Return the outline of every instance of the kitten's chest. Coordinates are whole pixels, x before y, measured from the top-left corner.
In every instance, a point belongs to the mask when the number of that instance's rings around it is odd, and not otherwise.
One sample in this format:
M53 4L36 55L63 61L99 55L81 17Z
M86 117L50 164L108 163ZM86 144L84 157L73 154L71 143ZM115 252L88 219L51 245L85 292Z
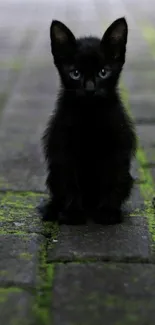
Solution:
M88 157L92 156L92 153L96 155L108 146L110 146L110 142L111 142L113 137L111 131L109 136L108 133L107 127L105 127L103 122L100 118L100 122L98 119L95 115L93 115L84 119L78 124L76 126L73 130L72 138L73 140L72 142L73 150L76 150L76 154L80 156L82 155L84 157Z

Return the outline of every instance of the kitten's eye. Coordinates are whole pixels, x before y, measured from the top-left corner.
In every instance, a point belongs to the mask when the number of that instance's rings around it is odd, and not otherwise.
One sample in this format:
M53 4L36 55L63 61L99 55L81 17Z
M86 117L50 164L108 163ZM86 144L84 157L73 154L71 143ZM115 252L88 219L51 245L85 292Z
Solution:
M80 78L81 74L80 73L77 69L70 72L70 77L75 80L81 79Z
M100 70L99 75L99 77L103 79L104 77L105 79L106 73L105 69L101 69L103 70Z

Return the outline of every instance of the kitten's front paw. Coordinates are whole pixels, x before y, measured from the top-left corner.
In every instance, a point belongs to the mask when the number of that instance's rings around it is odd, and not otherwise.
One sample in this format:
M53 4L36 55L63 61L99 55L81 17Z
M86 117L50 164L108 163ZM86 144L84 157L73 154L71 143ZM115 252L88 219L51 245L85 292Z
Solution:
M70 210L66 210L60 213L58 222L60 223L58 224L75 225L81 225L86 223L87 219L86 212L82 211L74 210L68 209Z
M94 214L93 219L95 223L99 224L108 225L112 225L121 223L123 220L123 215L121 210L117 209L110 209L112 208L106 209L102 208L102 209L96 211L96 214L94 211Z
M42 216L43 221L57 221L58 219L58 211L54 202L52 201L43 200L37 207L37 209Z

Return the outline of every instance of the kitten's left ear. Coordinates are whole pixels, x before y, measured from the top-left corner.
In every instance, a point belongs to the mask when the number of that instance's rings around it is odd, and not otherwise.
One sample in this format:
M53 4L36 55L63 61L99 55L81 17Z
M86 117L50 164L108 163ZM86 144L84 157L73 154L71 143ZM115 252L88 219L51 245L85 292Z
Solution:
M101 41L101 47L104 47L104 50L107 49L112 51L115 59L116 58L119 57L123 50L123 52L125 52L127 40L128 32L128 26L125 18L123 17L114 21L105 32Z
M66 54L64 53L69 53L73 51L75 48L76 44L76 40L73 34L67 26L61 22L56 20L53 20L50 29L51 48L51 50L53 55L56 56L63 56Z

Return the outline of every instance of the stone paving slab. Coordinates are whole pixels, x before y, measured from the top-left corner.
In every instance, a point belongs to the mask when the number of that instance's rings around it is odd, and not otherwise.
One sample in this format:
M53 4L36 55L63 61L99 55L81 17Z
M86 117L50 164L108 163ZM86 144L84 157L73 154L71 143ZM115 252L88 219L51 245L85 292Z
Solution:
M155 313L154 304L154 294L155 282L154 277L155 265L125 264L99 263L92 264L94 263L84 264L70 263L65 265L61 264L57 266L55 270L56 274L54 282L54 287L52 292L51 311L54 325L73 325L82 325L87 324L92 325L96 324L101 325L105 323L109 325L116 325L120 324L131 325L135 324L138 325L154 324Z
M140 190L140 186L141 182L144 183L146 182L146 179L144 178L139 178L138 180L139 184L135 185L134 186L130 197L126 204L125 204L123 208L126 213L126 210L128 214L133 215L140 215L141 213L145 208L144 200L143 199Z
M33 295L19 288L14 287L10 287L8 288L0 288L0 306L1 324L8 325L30 325L34 324L35 319L34 318L33 311L32 307L35 302Z
M54 107L56 96L56 80L58 80L55 69L53 69L52 56L47 60L46 64L40 63L38 61L33 65L38 48L39 41L36 41L32 49L32 58L29 57L26 70L24 68L11 96L11 99L6 91L5 96L7 103L1 117L0 140L1 144L0 148L1 162L0 168L1 182L0 188L3 189L21 190L42 191L46 191L45 184L45 170L43 154L41 146L41 138L50 114L51 114ZM41 33L41 41L43 40Z
M1 160L0 169L0 174L3 179L3 183L1 180L0 188L3 189L23 190L40 191L45 191L45 173L43 153L41 145L41 138L47 122L47 116L52 109L52 102L49 98L39 99L33 99L25 98L21 99L17 97L14 97L6 108L1 119L0 138L0 144L1 142L0 151Z
M118 260L147 260L151 259L150 242L150 238L147 225L148 221L146 217L144 201L140 193L140 185L135 185L130 198L126 205L124 205L124 221L122 225L108 226L94 225L93 223L85 226L70 226L62 225L57 233L55 246L49 244L48 251L48 262L64 260L81 260L98 259L105 260L109 259Z
M42 234L44 233L46 228L45 228L43 222L42 224L41 219L37 212L35 208L31 209L27 208L23 209L19 208L14 208L9 206L5 206L5 208L0 211L0 235L7 234L17 234L31 233Z
M24 318L22 323L26 325L38 325L47 324L48 312L48 307L46 295L48 281L52 285L49 275L46 271L46 253L47 237L50 233L53 239L57 229L48 224L44 226L39 215L37 214L36 207L42 197L40 193L23 192L0 192L0 311L3 324L16 325L21 324L21 318Z
M134 94L129 100L130 108L131 106L131 111L133 111L136 124L149 124L147 123L154 124L155 126L155 113L154 115L155 107L155 98L144 98L142 102L141 97L140 95L139 98L136 94L136 98L134 98Z
M0 195L0 235L14 234L19 235L31 233L34 234L45 234L49 228L50 229L49 225L43 224L40 216L36 208L45 197L46 199L46 195L42 195L39 193L33 193L29 192L17 193L9 192L5 193L1 192Z
M25 97L26 96L35 98L39 98L42 96L48 96L51 98L53 95L55 100L56 99L57 91L58 91L59 83L58 76L56 70L53 66L53 60L51 55L50 57L43 65L42 60L40 64L39 65L39 60L35 62L37 63L34 62L34 66L33 67L31 62L31 68L25 75L19 86L18 90L17 90L24 99Z
M11 285L17 286L24 285L36 287L38 280L38 270L40 258L39 256L42 249L45 244L46 240L44 236L45 230L37 213L35 207L40 201L41 195L36 193L13 193L9 192L5 193L0 192L0 197L0 266L0 286Z
M152 147L153 145L154 147L155 141L155 125L137 125L136 127L138 138L139 136L141 146L145 149L144 150Z
M33 43L36 38L38 33L37 30L35 30L33 26L29 26L29 28L25 28L25 26L23 30L17 30L17 28L13 27L14 28L10 28L10 26L8 26L0 29L0 42L1 46L0 57L0 62L7 62L9 65L9 61L17 60L16 61L16 62L20 59L25 58L26 55L28 50L32 47Z
M16 286L21 285L36 286L37 282L37 269L39 261L39 251L40 247L44 244L44 237L40 235L32 234L31 235L25 234L19 231L19 233L15 235L11 234L12 235L6 235L0 234L0 286L4 286L6 284L12 285L13 284Z
M148 95L154 94L155 75L155 71L151 70L147 70L147 72L142 69L141 71L130 71L129 68L125 75L124 76L127 85L132 95L145 92L146 97ZM126 78L125 76L126 74ZM141 106L141 103L140 104Z
M54 247L55 248L49 246L48 253L48 262L57 261L87 260L93 259L106 260L124 261L129 260L136 260L147 261L151 259L150 244L149 236L148 232L146 219L142 217L138 218L136 217L132 217L125 220L124 224L111 226L90 225L84 226L70 226L64 225L60 227L60 231L58 235L57 242Z
M9 94L9 97L17 81L22 69L24 66L27 59L27 55L31 50L33 39L35 33L31 32L31 38L28 32L26 35L18 35L17 40L19 37L20 41L20 42L16 49L8 48L8 49L4 46L2 51L0 51L0 94L5 95L6 100ZM1 109L4 104L1 100L0 103ZM1 43L1 38L0 41Z

